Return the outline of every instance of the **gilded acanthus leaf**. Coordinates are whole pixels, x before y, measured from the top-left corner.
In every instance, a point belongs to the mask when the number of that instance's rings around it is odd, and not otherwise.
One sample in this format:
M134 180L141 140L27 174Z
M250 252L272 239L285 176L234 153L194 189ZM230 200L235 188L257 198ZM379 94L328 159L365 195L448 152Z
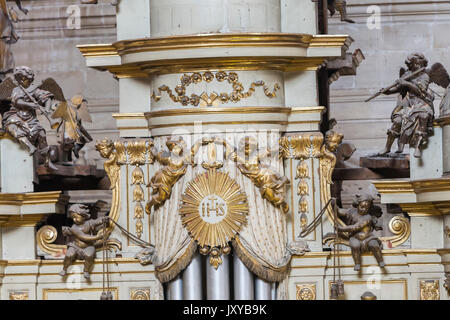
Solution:
M127 154L128 152L129 160L131 165L142 165L146 163L146 155L147 151L146 142L145 140L142 140L138 141L133 141L128 143L127 146Z
M293 157L296 159L306 159L310 157L310 151L312 144L310 137L310 133L305 135L299 135L291 137L291 145L293 152Z

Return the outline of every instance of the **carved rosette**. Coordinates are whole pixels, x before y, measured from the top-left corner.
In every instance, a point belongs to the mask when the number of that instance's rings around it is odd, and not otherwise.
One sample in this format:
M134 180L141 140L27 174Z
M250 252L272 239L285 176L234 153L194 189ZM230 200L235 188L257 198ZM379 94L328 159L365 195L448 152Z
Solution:
M266 97L271 98L276 97L276 92L280 89L280 85L276 82L272 91L271 91L264 81L259 80L251 83L250 88L246 91L239 79L238 74L234 72L229 72L221 71L214 73L207 71L208 72L200 73L184 74L180 80L180 84L175 87L175 95L171 88L166 85L163 85L158 88L158 95L156 95L154 91L151 98L156 102L160 101L162 92L166 92L167 94L173 102L180 103L184 106L190 105L203 107L208 106L215 106L229 102L236 103L253 95L257 87L262 87ZM197 84L203 81L208 83L215 80L218 82L226 82L232 87L232 91L219 93L214 92L210 93L204 92L197 94L193 93L189 96L185 93L188 86Z
M420 300L440 300L440 295L439 280L421 280L420 283Z
M296 300L316 300L316 284L297 284L296 287Z
M150 300L150 289L144 289L141 288L137 289L132 289L130 292L130 299L133 300Z

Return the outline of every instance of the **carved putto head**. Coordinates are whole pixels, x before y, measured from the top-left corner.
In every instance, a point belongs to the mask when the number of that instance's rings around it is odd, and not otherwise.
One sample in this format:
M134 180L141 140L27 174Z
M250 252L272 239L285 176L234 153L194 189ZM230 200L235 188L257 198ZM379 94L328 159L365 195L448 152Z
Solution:
M169 139L166 141L166 145L169 150L173 155L177 156L181 156L183 154L185 147L186 149L186 144L182 137L177 138L179 139Z
M100 153L103 158L109 158L111 155L114 149L114 143L109 139L105 138L100 141L97 141L96 146L96 150Z
M21 67L16 67L14 70L14 76L17 81L23 86L26 88L30 86L34 80L35 76L35 75L31 68L30 68L26 66L19 66Z
M343 139L343 134L338 133L332 130L328 130L325 136L325 142L327 149L331 151L331 152L335 152L341 143Z
M85 220L90 219L91 215L89 213L89 208L87 205L81 204L74 204L69 207L69 215L74 221L74 222L78 224L83 222Z
M415 52L411 54L410 54L405 61L405 63L408 68L409 69L413 71L417 70L428 65L428 61L423 54Z

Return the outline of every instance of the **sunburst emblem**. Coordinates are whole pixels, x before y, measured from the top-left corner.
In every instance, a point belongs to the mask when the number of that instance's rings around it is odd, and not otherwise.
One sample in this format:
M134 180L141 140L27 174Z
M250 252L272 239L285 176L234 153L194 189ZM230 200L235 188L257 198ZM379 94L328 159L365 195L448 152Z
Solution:
M180 212L183 224L191 235L193 239L197 241L200 247L210 246L211 247L226 247L228 244L247 222L247 216L249 212L246 193L242 192L239 186L235 180L229 177L227 173L219 172L215 170L210 170L207 172L196 176L188 185L185 192L182 196Z

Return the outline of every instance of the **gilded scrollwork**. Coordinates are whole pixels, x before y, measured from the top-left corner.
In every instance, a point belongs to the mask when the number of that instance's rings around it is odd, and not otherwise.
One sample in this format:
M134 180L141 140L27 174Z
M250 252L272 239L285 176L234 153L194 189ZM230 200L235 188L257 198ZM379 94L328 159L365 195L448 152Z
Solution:
M190 105L197 106L217 106L217 105L231 102L236 103L253 95L257 87L262 87L266 97L271 98L276 97L276 92L280 89L280 85L275 82L272 92L263 80L252 82L248 91L244 91L244 86L239 81L238 75L234 72L229 72L219 71L214 75L212 72L208 71L201 74L202 73L184 74L180 80L180 84L176 86L174 90L176 94L174 94L171 88L167 85L163 85L158 88L158 96L153 91L152 98L157 103L161 98L162 92L166 92L167 94L173 102L180 103L184 106ZM220 93L213 92L209 94L204 92L199 95L193 93L190 96L186 95L186 88L192 84L196 84L203 81L210 82L214 80L214 78L219 82L227 81L232 87L233 91L229 93Z
M49 225L45 225L38 230L36 234L36 241L39 248L44 252L53 256L60 256L64 255L65 251L66 251L67 247L66 245L58 245L53 243L57 237L57 231L55 227Z

